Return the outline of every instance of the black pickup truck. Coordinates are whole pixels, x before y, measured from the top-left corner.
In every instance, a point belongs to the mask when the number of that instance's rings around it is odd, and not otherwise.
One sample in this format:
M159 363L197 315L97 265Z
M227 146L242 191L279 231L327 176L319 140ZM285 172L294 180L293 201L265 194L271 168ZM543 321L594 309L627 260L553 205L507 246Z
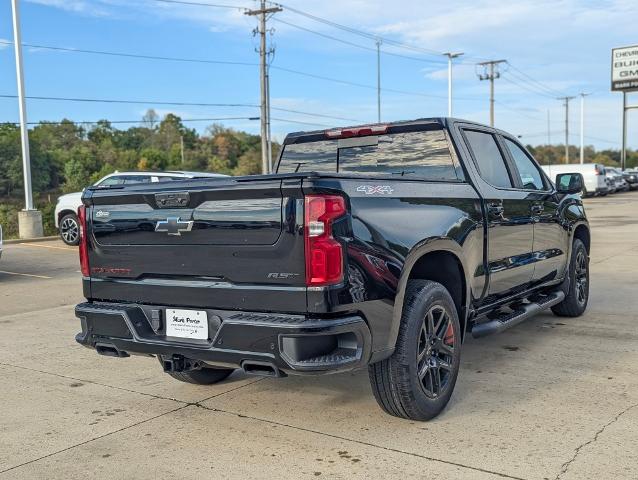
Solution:
M418 420L433 418L446 406L456 382L463 339L470 332L475 338L502 331L549 307L559 316L580 316L588 304L590 231L581 200L582 175L560 174L553 183L516 139L503 131L456 119L436 118L293 134L286 136L275 174L87 189L79 213L81 229L80 257L86 301L75 308L83 329L75 340L103 355L126 357L133 354L156 356L165 372L182 381L201 384L218 383L239 367L249 374L274 376L334 373L367 366L373 391L380 406L391 415Z

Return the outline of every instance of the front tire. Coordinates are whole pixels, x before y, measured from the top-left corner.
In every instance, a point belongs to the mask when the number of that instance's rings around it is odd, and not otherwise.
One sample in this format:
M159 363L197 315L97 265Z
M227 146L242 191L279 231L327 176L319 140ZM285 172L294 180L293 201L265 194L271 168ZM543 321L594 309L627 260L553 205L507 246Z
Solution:
M181 372L165 372L175 379L186 383L202 385L211 385L222 381L234 372L234 369L227 369L203 367L200 369ZM157 356L158 360L162 365L162 360L161 356Z
M550 308L556 316L571 317L577 317L583 314L587 307L589 295L589 256L586 248L584 244L579 238L573 240L572 251L568 273L569 277L569 286L564 301Z
M76 215L71 213L62 217L59 224L59 229L60 237L65 244L72 246L77 246L79 243L79 234L80 228L78 219Z
M457 378L460 361L461 337L460 324L456 307L448 291L439 283L427 280L410 280L407 286L401 323L395 350L391 357L369 366L369 375L374 396L381 408L391 415L403 418L422 421L431 419L439 414L446 406L452 394Z

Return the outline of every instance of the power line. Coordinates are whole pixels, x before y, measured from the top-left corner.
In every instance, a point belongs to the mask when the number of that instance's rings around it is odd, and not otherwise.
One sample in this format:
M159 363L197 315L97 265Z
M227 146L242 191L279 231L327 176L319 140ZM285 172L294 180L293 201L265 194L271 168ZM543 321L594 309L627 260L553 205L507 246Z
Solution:
M506 72L508 76L501 77L506 81L523 89L532 93L551 99L555 99L555 96L544 92L538 89L532 87L527 84L514 80L515 77L509 77L513 74L510 72Z
M36 96L28 96L24 98L31 100L66 101L72 102L95 103L130 104L153 105L184 106L215 107L255 108L259 108L259 105L242 103L220 103L161 101L135 100L107 99L86 98L64 97ZM297 110L280 107L270 107L274 110L304 115L331 119L358 122L362 121L350 118ZM12 95L0 94L0 98L17 98L17 95Z
M209 7L222 8L244 10L248 9L242 6L226 4L217 4L202 2L187 1L177 0L151 0L159 3L174 4L196 6Z
M369 84L364 84L336 78L319 75L278 66L272 66L269 68L286 72L304 76L332 82L361 88L377 90L377 86ZM445 99L448 97L440 95L435 95L418 92L382 87L381 90L386 92L414 96L418 96L430 98ZM454 97L461 100L480 101L480 98L464 97Z
M297 29L334 41L351 46L362 49L374 52L377 51L376 47L370 47L336 37L288 22L279 18L273 18L274 21L284 24ZM382 54L429 64L440 64L442 65L446 63L445 61L439 61L427 59L405 55L385 50L381 50Z
M371 33L341 24L303 11L280 3L269 2L280 6L287 10L315 21L352 34L361 36L371 40L377 41L378 40L385 44L392 45L401 48L430 55L443 56L443 52L439 52L435 50L427 49L407 44Z
M73 53L78 53L150 60L169 61L203 64L215 64L245 66L250 66L254 67L260 65L257 63L221 60L166 56L162 56L125 52L118 52L102 50L82 49L71 47L63 47L47 45L22 43L24 47L34 48ZM351 86L368 89L377 89L377 86L359 83L337 78L320 75L271 64L270 69L277 70L289 73ZM418 92L389 88L382 88L381 90L391 93L432 98L445 98L444 96L428 94ZM466 97L456 97L460 100L478 101L481 99ZM12 45L14 43L4 40L0 40L0 44Z
M90 125L96 125L105 122L112 124L128 124L143 123L143 119L131 120L112 120L102 119L97 121L74 121L70 120L54 121L44 120L28 122L29 125L60 125L69 122L77 124ZM181 122L190 122L213 121L221 121L244 120L251 120L258 117L217 117L213 118L194 118L180 119ZM5 122L0 122L0 124L4 124L17 125L17 122L11 122L7 121Z
M276 2L268 1L267 3L305 17L317 22L345 31L352 34L364 37L368 39L379 40L386 44L412 51L437 56L442 56L443 52L411 45L357 29L326 19L317 16L290 6ZM248 10L248 8L237 5L221 4L217 4L205 2L199 2L180 0L152 0L160 3L188 5L206 7L227 8L231 9Z
M28 125L61 125L67 121L72 123L84 125L96 125L106 121L110 124L128 124L143 123L143 119L131 120L111 120L103 119L96 121L74 121L70 120L56 121L51 121L45 120L28 122ZM258 120L260 117L240 117L221 117L199 118L188 118L184 119L180 118L180 121L189 123L194 122L224 121L247 120ZM270 119L276 121L283 123L299 124L315 126L332 127L333 125L311 122L282 118L273 118ZM0 125L17 125L20 123L16 122L5 121L0 123Z
M277 121L283 123L288 123L305 125L316 126L331 128L334 125L318 123L294 120L279 118L271 117L271 120Z
M495 103L519 115L537 121L543 120L539 117L535 117L537 116L530 115L524 112L520 109L513 107L503 102L498 100L494 100Z
M211 64L221 64L247 66L257 66L257 63L221 60L203 59L165 56L150 55L122 52L117 52L101 50L82 49L67 47L21 43L25 47L76 53L80 53L100 55L131 58L153 60L171 61L192 63ZM14 43L0 39L0 44L11 45Z
M548 132L544 130L544 132L533 133L527 134L520 134L520 137L527 138L532 138L536 137L547 136ZM565 132L562 130L554 130L556 131L551 131L548 133L555 134L561 134Z
M548 86L541 82L535 79L528 74L523 71L515 66L510 62L508 62L508 66L523 76L526 77L529 82L537 85L544 90L551 94L555 97L557 95L561 95L563 92L560 91Z
M591 140L597 141L610 144L617 144L620 142L616 141L611 140L598 137L593 137L585 134L584 138ZM570 133L570 137L578 137L578 133Z

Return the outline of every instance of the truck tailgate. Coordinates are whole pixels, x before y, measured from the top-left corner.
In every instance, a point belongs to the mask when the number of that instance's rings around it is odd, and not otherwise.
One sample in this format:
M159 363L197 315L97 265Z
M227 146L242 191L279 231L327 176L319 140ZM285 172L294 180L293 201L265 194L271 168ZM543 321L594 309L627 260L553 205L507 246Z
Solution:
M85 194L89 240L90 294L92 299L181 306L226 308L259 311L281 310L306 311L306 299L303 231L303 198L300 179L258 178L253 179L241 178L171 182L163 186L139 186L122 189L94 190Z

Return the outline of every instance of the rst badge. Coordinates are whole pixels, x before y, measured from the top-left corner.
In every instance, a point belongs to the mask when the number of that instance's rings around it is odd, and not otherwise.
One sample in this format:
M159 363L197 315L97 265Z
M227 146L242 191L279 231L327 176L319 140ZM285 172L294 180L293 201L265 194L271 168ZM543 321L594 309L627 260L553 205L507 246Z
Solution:
M155 228L155 232L161 232L168 233L168 235L181 236L181 232L191 232L193 225L194 221L183 221L178 217L170 217L165 220L158 221Z
M395 191L391 186L387 185L361 185L356 188L357 193L358 191L367 195L375 195L373 194L387 195L391 194Z

